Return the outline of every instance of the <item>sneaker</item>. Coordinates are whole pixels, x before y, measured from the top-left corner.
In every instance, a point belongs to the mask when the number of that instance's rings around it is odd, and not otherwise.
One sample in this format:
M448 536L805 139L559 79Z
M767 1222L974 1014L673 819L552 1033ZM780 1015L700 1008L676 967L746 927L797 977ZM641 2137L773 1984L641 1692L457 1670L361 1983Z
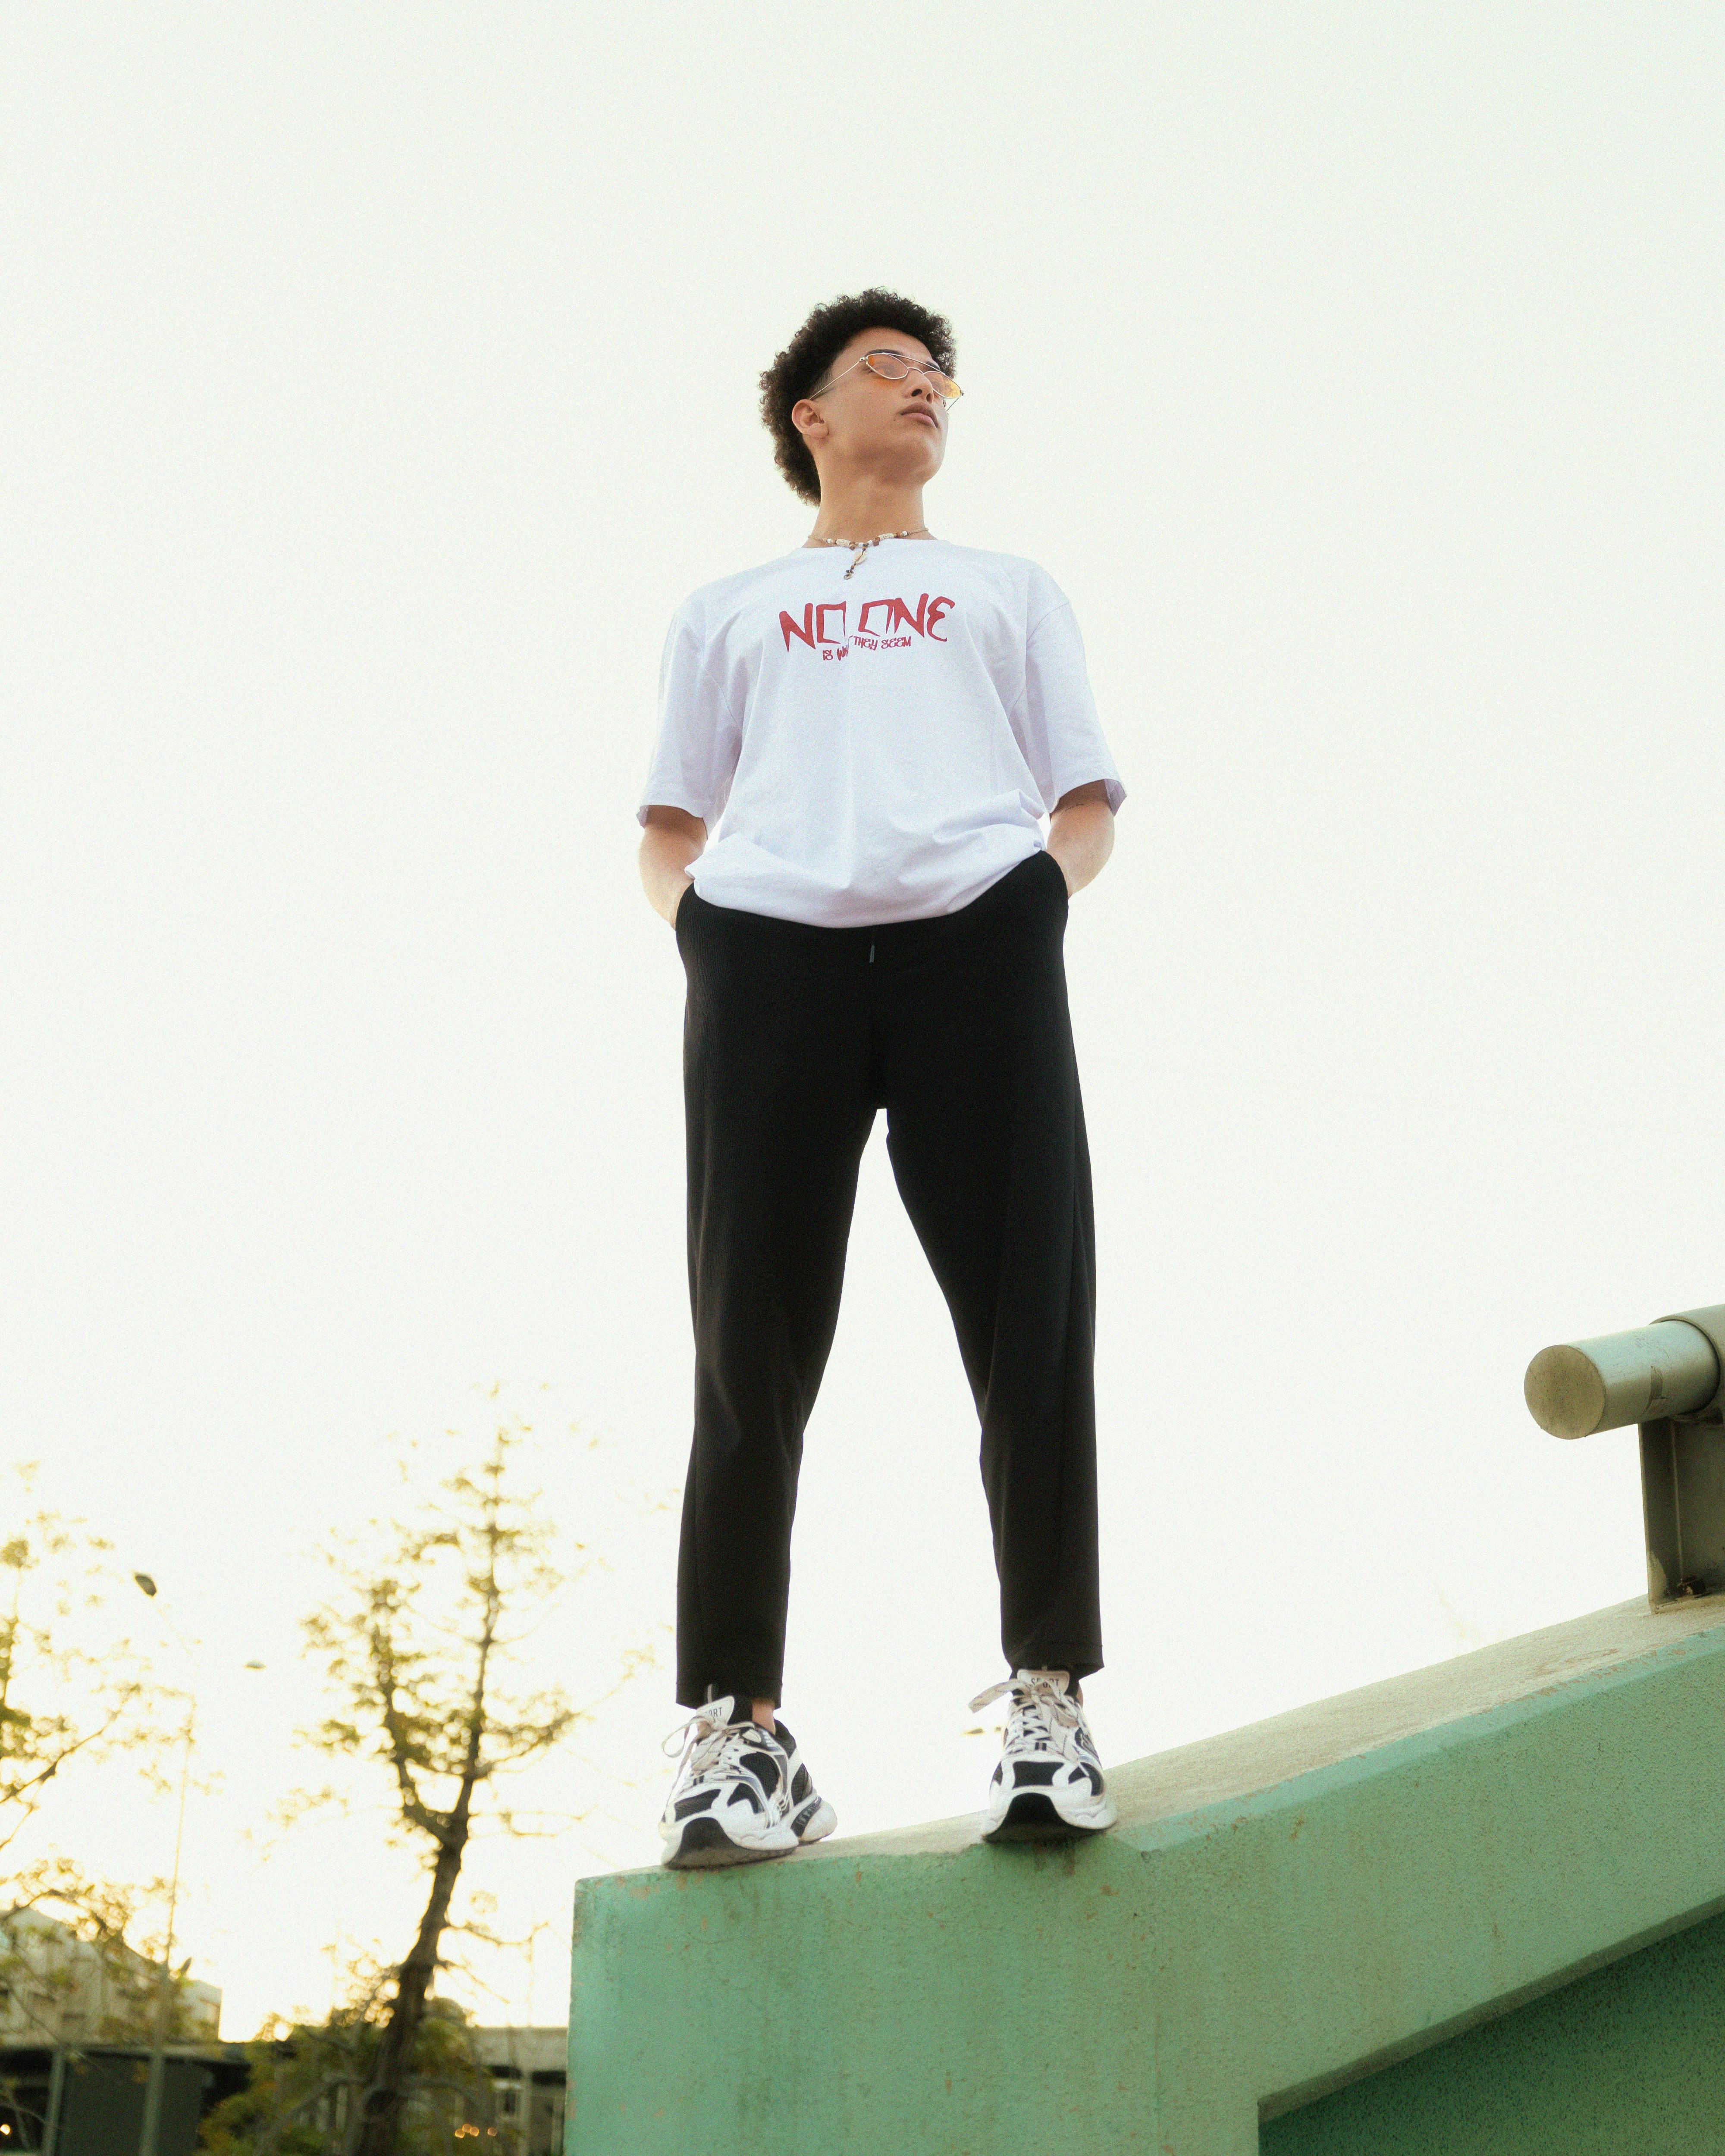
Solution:
M832 1804L819 1794L792 1732L781 1717L775 1715L775 1734L788 1763L789 1821L800 1843L811 1843L832 1833L836 1827L836 1815Z
M1065 1671L1022 1670L977 1696L970 1703L974 1712L1005 1694L1012 1695L1000 1758L992 1777L983 1818L983 1839L992 1842L1060 1840L1104 1831L1117 1821L1117 1808L1107 1793L1098 1754L1081 1703L1070 1694Z
M783 1724L773 1733L754 1722L748 1697L726 1696L702 1706L666 1743L666 1751L680 1738L684 1749L660 1825L665 1846L661 1861L671 1868L710 1868L789 1854L800 1842L830 1833L837 1822L831 1806L814 1791L809 1772Z

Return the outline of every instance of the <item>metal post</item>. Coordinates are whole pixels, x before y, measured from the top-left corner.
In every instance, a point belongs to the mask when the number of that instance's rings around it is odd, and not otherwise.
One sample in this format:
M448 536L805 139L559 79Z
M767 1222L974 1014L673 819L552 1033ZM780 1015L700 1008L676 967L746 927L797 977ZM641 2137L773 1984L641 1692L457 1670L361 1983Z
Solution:
M178 1799L176 1840L167 1912L167 1928L138 2156L159 2156L160 2122L164 2092L166 2061L165 2055L172 1998L172 1947L189 1769L194 1743L195 1696L189 1705Z
M53 2049L50 2082L43 2143L43 2156L55 2156L63 2102L66 2057L64 2046L57 2043Z

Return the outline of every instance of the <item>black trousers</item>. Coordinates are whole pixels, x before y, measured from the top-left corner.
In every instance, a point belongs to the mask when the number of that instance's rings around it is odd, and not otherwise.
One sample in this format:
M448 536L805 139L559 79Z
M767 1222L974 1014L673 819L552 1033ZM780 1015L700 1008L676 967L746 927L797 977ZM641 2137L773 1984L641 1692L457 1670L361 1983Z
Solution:
M675 919L687 982L685 1036L689 1266L696 1354L694 1440L683 1507L677 1600L677 1700L690 1707L727 1691L777 1701L781 1693L791 1533L803 1436L834 1337L860 1156L877 1110L886 1110L888 1152L901 1195L950 1308L981 1424L981 1463L1001 1590L1003 1648L1009 1666L1068 1668L1076 1680L1101 1667L1093 1384L1094 1225L1090 1168L1062 961L1067 897L1059 863L1039 851L956 914L874 928L813 927L714 906L686 891Z

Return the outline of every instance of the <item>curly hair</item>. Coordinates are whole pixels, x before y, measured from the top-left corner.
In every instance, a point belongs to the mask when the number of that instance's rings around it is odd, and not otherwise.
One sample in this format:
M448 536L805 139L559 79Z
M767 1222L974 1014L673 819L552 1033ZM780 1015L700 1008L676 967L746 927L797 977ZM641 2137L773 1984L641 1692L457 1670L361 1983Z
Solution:
M773 439L776 465L796 495L816 506L820 499L819 476L811 453L791 419L792 408L821 382L845 346L860 331L874 327L891 329L919 339L943 372L955 372L956 348L948 320L899 295L878 287L839 297L816 307L761 378L761 418Z

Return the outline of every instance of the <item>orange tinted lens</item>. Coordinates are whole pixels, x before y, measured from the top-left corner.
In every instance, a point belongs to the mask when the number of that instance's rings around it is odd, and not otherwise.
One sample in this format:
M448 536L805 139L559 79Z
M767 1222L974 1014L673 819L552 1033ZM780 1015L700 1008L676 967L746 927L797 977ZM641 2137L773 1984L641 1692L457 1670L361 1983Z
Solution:
M898 355L888 353L871 353L865 357L864 365L883 378L894 381L905 379L910 369L910 362Z
M963 394L959 386L952 377L931 367L926 371L932 383L938 394L949 403Z

